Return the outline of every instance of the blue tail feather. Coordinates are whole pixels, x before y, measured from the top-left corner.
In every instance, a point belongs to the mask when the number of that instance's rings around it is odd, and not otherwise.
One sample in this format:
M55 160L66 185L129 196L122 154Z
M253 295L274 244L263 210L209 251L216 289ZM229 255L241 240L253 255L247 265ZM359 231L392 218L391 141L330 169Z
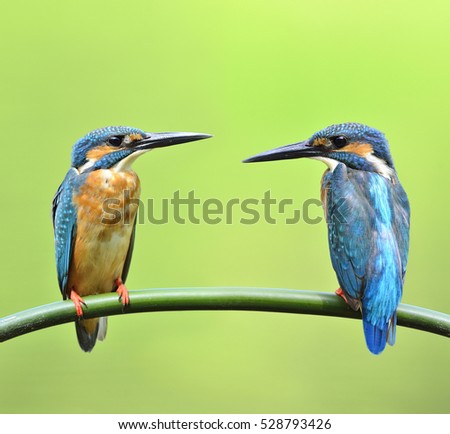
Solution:
M368 349L374 354L380 354L384 349L386 345L387 340L388 324L382 329L378 327L373 325L367 321L363 320L363 325L366 342Z

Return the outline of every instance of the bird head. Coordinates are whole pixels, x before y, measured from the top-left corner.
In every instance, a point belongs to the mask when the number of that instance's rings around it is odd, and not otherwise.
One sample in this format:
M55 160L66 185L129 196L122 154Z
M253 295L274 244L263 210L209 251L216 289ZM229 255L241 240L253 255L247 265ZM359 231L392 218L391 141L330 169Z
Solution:
M383 133L366 125L355 123L344 123L330 126L315 133L307 140L270 150L244 160L244 162L257 162L308 157L325 162L332 171L340 162L353 169L375 172L386 177L391 177L395 170L388 143Z
M155 148L169 146L204 139L211 137L210 135L198 133L182 132L151 133L135 128L122 126L112 126L93 130L73 145L72 158L72 166L77 169L80 173L90 170L105 169L115 168L119 170L127 169L138 156Z

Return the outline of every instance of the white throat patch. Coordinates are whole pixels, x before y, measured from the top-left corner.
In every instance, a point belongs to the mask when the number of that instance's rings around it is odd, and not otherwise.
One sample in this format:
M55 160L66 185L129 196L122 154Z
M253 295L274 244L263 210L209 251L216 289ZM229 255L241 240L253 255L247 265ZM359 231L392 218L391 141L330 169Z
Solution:
M124 158L114 165L111 169L116 172L126 171L131 169L131 166L138 157L143 154L151 150L151 149L142 150L136 151ZM98 160L89 159L85 164L78 168L78 173L82 173L92 167Z
M340 162L336 160L330 158L322 157L311 157L309 158L314 159L322 162L326 164L332 173L334 171L337 166Z
M152 149L147 149L143 150L139 150L134 152L121 160L110 169L114 171L117 172L127 171L130 170L132 165L137 158L141 155L151 150Z
M85 164L78 168L78 172L81 173L82 173L94 165L96 161L94 160L88 160Z

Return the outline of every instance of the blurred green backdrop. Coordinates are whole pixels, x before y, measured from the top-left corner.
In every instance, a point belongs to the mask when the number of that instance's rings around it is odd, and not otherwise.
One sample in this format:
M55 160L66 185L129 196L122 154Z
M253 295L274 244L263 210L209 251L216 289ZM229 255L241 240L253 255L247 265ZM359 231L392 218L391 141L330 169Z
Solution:
M318 198L323 164L310 160L244 166L239 160L266 149L306 138L316 130L335 122L358 121L379 128L388 135L401 180L413 205L411 251L403 302L450 312L448 285L448 126L450 110L450 7L446 0L413 1L299 0L84 1L3 1L0 16L2 160L2 211L0 221L2 296L0 316L60 299L54 264L50 202L68 167L72 143L92 129L111 124L133 125L150 131L185 130L212 133L215 139L152 152L134 165L143 185L142 198L166 198L179 189L183 195L193 189L201 199L261 198L266 189L276 198ZM111 317L107 340L85 355L77 345L73 323L26 335L0 345L0 411L5 412L101 412L106 413L277 412L448 412L450 408L450 341L431 334L399 328L396 346L374 358L365 347L361 325L356 321L282 314L226 312L173 312ZM139 225L128 288L195 286L265 286L333 291L338 286L328 255L325 225L242 224Z

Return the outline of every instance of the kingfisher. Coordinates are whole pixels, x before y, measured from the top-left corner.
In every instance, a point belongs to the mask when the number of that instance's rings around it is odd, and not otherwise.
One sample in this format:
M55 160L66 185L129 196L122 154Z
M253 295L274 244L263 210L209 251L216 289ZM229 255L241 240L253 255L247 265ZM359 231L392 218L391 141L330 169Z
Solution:
M58 282L63 298L72 300L75 306L77 318L75 323L78 342L83 351L91 352L97 340L102 340L106 337L107 318L83 319L83 297L88 295L115 292L119 295L119 300L125 307L130 301L125 283L129 269L134 245L136 221L140 192L140 182L138 176L132 169L133 162L140 156L153 149L209 138L208 134L181 132L149 133L136 128L124 126L110 126L92 131L75 143L72 151L71 166L53 199L52 209Z
M353 310L361 310L364 334L368 349L374 354L380 354L388 343L393 346L396 336L396 311L402 295L409 248L410 208L408 199L396 173L388 142L383 133L374 128L358 123L343 123L330 126L315 133L307 140L273 149L249 158L243 162L257 162L308 157L323 162L328 166L321 180L321 198L328 229L328 237L330 256L340 287L336 292Z

